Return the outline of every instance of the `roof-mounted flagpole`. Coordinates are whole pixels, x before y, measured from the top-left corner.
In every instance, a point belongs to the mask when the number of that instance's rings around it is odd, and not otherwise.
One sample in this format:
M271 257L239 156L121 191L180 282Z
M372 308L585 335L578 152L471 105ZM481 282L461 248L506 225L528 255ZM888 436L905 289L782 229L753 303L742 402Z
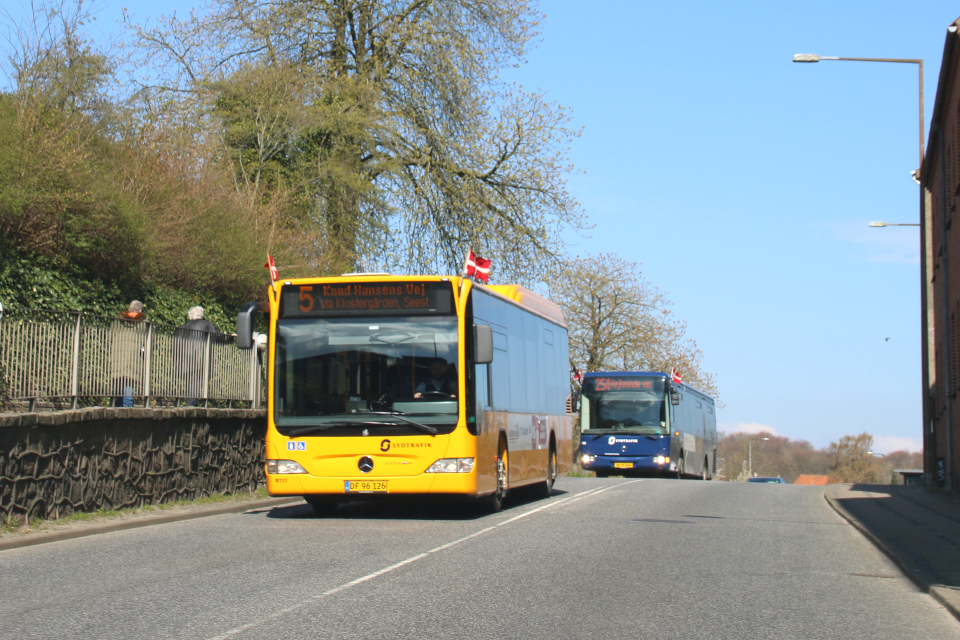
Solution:
M461 280L459 289L458 293L458 297L462 296L463 288L467 278L468 270L468 266L472 252L472 247L468 246L468 251L465 257L463 265L461 272Z
M278 269L277 271L274 260L268 252L267 257L267 263L263 266L269 270L271 279L271 285L276 295L277 291L276 283L279 278Z

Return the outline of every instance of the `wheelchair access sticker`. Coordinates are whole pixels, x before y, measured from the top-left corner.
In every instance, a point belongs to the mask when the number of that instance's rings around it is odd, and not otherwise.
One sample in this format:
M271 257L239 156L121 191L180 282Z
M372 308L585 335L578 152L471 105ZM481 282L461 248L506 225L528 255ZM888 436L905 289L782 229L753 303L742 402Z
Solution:
M292 451L296 450L299 451L306 451L306 441L288 441L287 446L287 450Z

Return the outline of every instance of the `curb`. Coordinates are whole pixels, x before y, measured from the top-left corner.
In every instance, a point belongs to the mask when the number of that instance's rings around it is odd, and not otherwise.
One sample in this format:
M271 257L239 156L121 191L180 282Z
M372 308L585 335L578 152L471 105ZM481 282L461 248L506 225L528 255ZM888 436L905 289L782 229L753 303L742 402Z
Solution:
M929 587L928 592L933 598L939 602L946 608L956 617L960 620L960 590L951 587L939 585Z
M912 581L923 591L930 595L943 606L956 618L960 621L960 590L942 585L931 585L917 572L911 571L904 562L860 521L851 514L834 498L828 495L831 486L828 486L823 495L830 506L895 563L904 575Z
M0 540L0 552L8 550L78 538L105 533L224 514L245 512L300 502L302 498L283 497L244 501L228 505L205 508L187 508L171 512L126 519L121 518L114 521L92 524L62 531L38 531Z

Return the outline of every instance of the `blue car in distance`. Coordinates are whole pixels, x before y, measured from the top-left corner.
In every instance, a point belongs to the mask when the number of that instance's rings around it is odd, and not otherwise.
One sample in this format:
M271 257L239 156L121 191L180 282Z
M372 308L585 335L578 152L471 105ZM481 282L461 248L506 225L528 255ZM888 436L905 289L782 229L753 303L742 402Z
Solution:
M753 483L766 483L787 484L785 480L781 477L751 477L746 481Z

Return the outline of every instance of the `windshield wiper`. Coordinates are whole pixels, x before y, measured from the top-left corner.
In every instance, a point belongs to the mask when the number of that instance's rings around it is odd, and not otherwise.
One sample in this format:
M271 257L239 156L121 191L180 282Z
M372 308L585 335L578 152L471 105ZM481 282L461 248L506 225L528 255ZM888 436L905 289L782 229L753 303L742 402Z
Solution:
M397 410L389 410L387 411L356 411L355 414L370 415L383 415L394 416L405 415L405 412Z
M314 425L291 430L285 435L292 437L308 433L326 430L335 427L372 426L392 426L398 424L394 422L380 421L357 420L355 421L341 421L325 423L321 425ZM433 427L405 418L397 412L357 412L363 415L380 415L395 418L429 434L436 435L439 431Z
M404 412L398 411L384 411L380 412L368 411L358 412L364 415L375 415L392 417L409 424L419 429L432 435L436 435L438 431L436 428L414 421L408 418L404 417ZM386 422L372 423L372 422L368 424L388 425L393 423Z
M289 437L293 437L304 434L317 431L321 431L336 427L351 426L361 423L353 422L347 422L335 422L325 423L321 425L314 425L291 430L285 434Z

